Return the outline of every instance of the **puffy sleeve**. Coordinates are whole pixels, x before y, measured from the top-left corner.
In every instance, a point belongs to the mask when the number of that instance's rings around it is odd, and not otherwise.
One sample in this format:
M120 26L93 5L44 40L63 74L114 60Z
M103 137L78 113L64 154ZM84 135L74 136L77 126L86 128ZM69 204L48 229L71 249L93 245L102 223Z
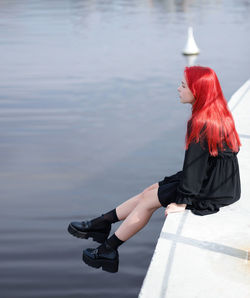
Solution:
M192 205L193 201L197 200L197 196L201 189L202 185L206 172L209 154L207 146L202 146L200 142L196 143L192 142L189 146L185 153L183 168L183 174L179 184L177 188L177 192L176 203L179 204L183 204Z

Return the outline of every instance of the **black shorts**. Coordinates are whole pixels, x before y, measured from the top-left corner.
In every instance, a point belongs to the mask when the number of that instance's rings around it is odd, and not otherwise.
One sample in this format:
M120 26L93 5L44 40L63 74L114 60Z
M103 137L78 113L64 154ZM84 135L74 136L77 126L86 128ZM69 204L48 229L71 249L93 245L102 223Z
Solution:
M165 178L157 183L159 183L158 194L158 198L162 206L165 207L171 203L176 203L177 187L179 185L181 177L182 177L182 171L180 171L175 174L170 176L163 177ZM191 205L187 205L186 208L187 209L191 209Z
M169 182L161 185L159 185L158 192L158 198L162 206L165 207L171 203L175 202L176 194L176 189L179 183L177 182Z

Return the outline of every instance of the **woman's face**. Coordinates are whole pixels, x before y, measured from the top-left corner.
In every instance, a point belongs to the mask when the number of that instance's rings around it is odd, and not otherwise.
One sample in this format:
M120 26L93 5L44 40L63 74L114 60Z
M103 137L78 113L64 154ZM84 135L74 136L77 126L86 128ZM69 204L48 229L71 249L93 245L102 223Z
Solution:
M185 104L185 103L189 103L193 105L195 99L191 91L188 87L185 77L186 76L183 76L182 81L180 85L177 90L178 90L181 102Z

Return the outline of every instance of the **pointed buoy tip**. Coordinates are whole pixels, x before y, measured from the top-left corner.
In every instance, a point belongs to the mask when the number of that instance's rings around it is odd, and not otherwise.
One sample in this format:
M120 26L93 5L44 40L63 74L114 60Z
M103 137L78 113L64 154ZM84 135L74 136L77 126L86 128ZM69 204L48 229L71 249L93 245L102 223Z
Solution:
M201 52L200 51L194 39L193 33L193 29L190 25L188 28L188 35L186 45L182 53L184 55L197 55Z

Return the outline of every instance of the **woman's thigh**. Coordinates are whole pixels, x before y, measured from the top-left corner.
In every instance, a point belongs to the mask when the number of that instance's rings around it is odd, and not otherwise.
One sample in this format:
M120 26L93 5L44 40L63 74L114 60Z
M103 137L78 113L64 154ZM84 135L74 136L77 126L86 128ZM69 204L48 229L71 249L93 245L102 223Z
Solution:
M148 210L156 210L162 206L158 198L158 187L155 187L151 189L143 192L142 195L141 199L138 204L142 207Z

